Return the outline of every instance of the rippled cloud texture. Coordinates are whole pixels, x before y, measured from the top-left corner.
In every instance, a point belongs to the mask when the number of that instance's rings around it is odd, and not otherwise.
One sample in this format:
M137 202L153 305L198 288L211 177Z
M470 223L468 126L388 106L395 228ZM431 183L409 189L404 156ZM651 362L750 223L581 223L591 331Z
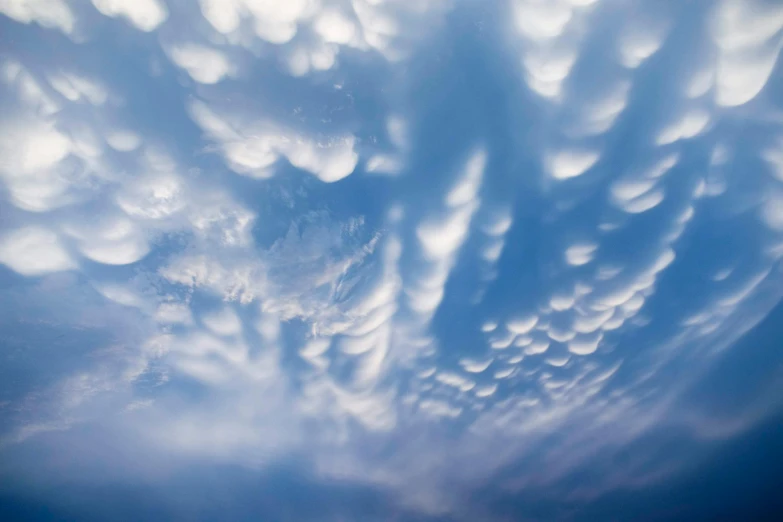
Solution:
M278 478L250 488L272 496L282 482L323 508L311 511L288 501L280 520L463 520L523 519L496 499L530 498L533 519L578 519L578 506L609 495L667 484L696 466L709 448L719 448L780 411L782 397L779 348L753 349L746 337L783 298L783 65L783 5L772 0L659 1L577 0L450 1L446 0L0 0L0 382L0 472L13 495L60 504L69 491L96 491L107 482L150 487L172 516L210 517L198 501L186 500L182 469L220 483L260 476L306 477L307 485ZM727 357L743 362L742 353L767 361L740 376L715 370ZM91 492L70 503L101 519ZM198 484L192 488L228 498L237 491ZM727 378L738 392L703 393ZM279 498L253 508L271 514L287 495Z

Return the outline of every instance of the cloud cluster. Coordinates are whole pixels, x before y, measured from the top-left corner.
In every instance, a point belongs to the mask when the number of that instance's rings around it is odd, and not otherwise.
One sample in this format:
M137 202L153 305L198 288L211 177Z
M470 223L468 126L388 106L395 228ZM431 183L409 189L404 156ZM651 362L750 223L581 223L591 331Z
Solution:
M228 166L238 173L264 179L273 175L272 167L281 158L285 158L294 166L311 173L326 182L339 181L352 173L358 161L358 156L354 150L355 137L351 135L330 136L319 139L301 135L293 131L289 131L271 122L255 121L251 123L234 122L220 117L205 104L200 102L194 102L189 109L193 119L210 137L218 143L222 154Z
M660 421L676 423L669 409L705 368L779 302L783 230L783 156L776 86L783 12L770 2L726 0L698 9L704 33L676 29L686 12L667 4L590 0L515 0L493 6L506 24L476 57L438 51L432 72L460 105L442 112L409 76L417 57L439 48L474 7L439 1L202 0L197 3L107 0L87 2L0 0L0 12L29 38L47 30L75 60L52 63L9 51L3 58L0 108L0 265L17 301L14 322L44 321L73 335L88 329L109 335L93 342L96 362L51 380L51 409L14 422L4 441L17 442L100 418L156 450L254 464L294 453L311 459L321 474L387 486L405 502L429 511L458 506L460 495L496 475L507 476L510 489L553 484L633 443ZM127 28L143 67L91 66L115 60L122 49L79 24L89 19ZM477 63L501 63L520 73L508 83L482 68L485 77L472 83ZM36 392L23 389L17 410L31 412ZM489 117L461 126L472 112ZM595 489L614 485L609 475Z

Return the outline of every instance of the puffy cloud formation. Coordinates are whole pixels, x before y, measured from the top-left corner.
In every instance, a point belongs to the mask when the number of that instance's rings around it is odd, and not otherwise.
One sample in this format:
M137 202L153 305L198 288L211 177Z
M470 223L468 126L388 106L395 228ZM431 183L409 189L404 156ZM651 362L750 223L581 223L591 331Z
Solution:
M358 161L358 156L354 150L355 139L352 135L344 136L326 137L320 140L298 134L282 129L271 123L255 122L246 126L240 123L233 125L216 114L204 103L196 102L191 105L190 110L193 118L208 135L219 143L222 154L227 164L238 173L264 178L272 175L271 167L282 157L286 159L293 165L309 172L326 182L338 181L352 173Z
M32 276L77 268L75 264L56 234L49 230L38 227L26 227L10 232L4 237L0 246L0 261L15 271L23 275Z
M62 0L3 0L0 4L0 12L18 22L27 24L33 22L37 23L44 27L50 28L57 28L66 33L73 31L75 22L73 13L66 1Z
M133 26L142 31L148 32L155 29L166 20L168 13L165 3L160 0L92 0L93 5L102 14L109 17L125 17Z
M779 97L782 12L775 2L724 0L687 8L668 2L585 0L511 0L500 3L385 0L18 1L0 0L1 28L19 40L0 63L0 264L8 339L29 349L50 346L73 364L20 365L20 389L0 397L2 452L51 436L56 446L78 429L88 439L104 429L144 467L161 455L262 467L270 461L299 457L322 479L370 484L417 513L467 512L463 500L492 477L513 494L569 487L579 473L599 474L580 494L596 496L634 482L664 480L679 471L642 444L658 425L672 426L693 444L706 434L740 432L779 407L762 392L753 413L722 421L715 405L683 406L688 390L780 301L783 244L783 137ZM610 461L641 444L640 457L621 471L602 473Z
M783 8L773 3L757 1L724 0L718 4L714 17L713 35L718 57L715 79L716 103L722 106L737 106L749 102L759 94L769 79L777 61L783 42L780 37L780 32L783 27Z
M196 44L175 46L169 50L172 61L179 67L185 69L192 78L197 82L205 84L213 84L217 83L232 72L233 66L229 61L224 54L214 49Z
M215 31L224 36L230 43L246 46L257 40L283 48L283 59L289 71L296 76L331 69L343 48L377 52L392 60L399 60L408 53L412 42L417 38L414 24L419 23L422 13L440 11L443 0L428 0L414 4L392 0L357 0L350 2L325 2L318 0L295 0L284 5L273 0L200 0L201 13Z

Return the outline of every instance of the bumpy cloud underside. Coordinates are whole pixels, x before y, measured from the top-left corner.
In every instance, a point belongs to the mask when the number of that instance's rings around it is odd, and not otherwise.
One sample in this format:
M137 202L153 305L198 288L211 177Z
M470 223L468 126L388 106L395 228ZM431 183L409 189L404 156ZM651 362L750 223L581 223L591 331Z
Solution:
M0 0L0 34L15 41L0 57L0 275L8 288L2 315L23 332L35 323L74 339L59 356L77 361L1 397L5 445L21 443L44 432L63 432L97 422L121 427L137 447L252 464L297 452L310 458L319 474L389 487L404 503L426 511L456 510L463 492L519 461L532 468L507 488L555 483L601 454L629 445L657 422L673 418L670 407L710 362L756 324L781 297L780 259L783 254L783 112L780 53L783 42L783 6L764 0L721 0L706 3L593 0L513 0L502 2L367 0L202 0L196 2L109 0ZM393 460L367 448L381 439L399 445ZM593 485L612 488L615 475Z

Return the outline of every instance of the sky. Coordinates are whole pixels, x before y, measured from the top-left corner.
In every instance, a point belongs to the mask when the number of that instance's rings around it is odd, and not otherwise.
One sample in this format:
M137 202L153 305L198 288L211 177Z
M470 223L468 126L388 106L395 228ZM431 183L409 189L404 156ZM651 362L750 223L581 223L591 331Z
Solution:
M783 480L783 108L783 3L768 0L0 0L0 517L4 520L490 521L771 520L783 514L776 486Z

